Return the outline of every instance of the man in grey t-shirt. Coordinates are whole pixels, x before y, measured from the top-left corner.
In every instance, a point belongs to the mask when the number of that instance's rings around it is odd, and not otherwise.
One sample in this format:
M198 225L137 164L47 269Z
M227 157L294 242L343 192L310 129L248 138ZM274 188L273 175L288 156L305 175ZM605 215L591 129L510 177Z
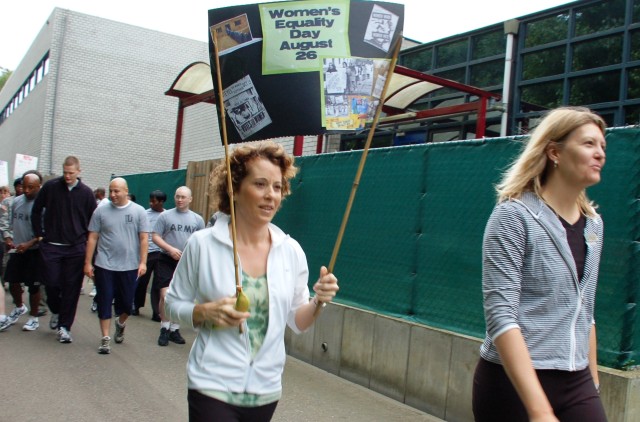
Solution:
M111 203L96 209L88 226L89 233L84 266L85 275L96 280L98 312L102 337L98 352L104 354L110 354L110 329L112 314L112 302L117 316L114 338L116 343L123 343L125 325L130 313L136 287L136 279L145 274L148 246L148 235L150 228L145 210L139 205L132 202L127 198L128 190L127 182L122 178L116 178L111 181L109 188ZM97 246L94 269L92 259Z
M189 209L192 198L191 190L184 185L176 190L174 198L176 207L161 214L154 225L152 237L153 242L160 247L161 252L154 278L157 278L160 289L160 299L159 308L161 320L161 328L158 342L159 346L167 346L170 340L180 345L186 343L179 332L179 325L168 320L165 315L164 308L165 296L175 269L190 236L196 231L203 229L205 225L202 217Z

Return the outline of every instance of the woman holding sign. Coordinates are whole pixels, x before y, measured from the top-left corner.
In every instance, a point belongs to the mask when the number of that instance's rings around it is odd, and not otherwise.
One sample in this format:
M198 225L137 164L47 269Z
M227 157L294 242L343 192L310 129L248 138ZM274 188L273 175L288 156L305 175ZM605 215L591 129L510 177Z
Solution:
M271 419L281 395L281 377L285 362L284 334L286 324L296 333L306 331L314 322L314 310L323 303L331 302L338 289L337 278L322 266L319 280L314 284L315 297L310 302L307 284L309 273L305 255L299 244L271 223L283 200L290 192L290 180L297 171L293 161L280 144L267 141L237 147L230 156L237 235L236 246L241 269L243 290L249 298L249 311L238 310L235 295L236 291L232 237L230 222L231 205L227 187L227 171L224 162L217 167L212 178L219 210L223 212L212 228L194 233L184 251L166 297L166 310L171 320L178 320L199 329L187 364L189 415L190 421L267 421Z

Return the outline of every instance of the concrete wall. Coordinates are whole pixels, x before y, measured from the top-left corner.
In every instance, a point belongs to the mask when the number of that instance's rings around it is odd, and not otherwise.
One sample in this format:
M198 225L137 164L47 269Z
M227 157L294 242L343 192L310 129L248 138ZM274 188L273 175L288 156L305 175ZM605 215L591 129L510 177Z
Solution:
M290 355L344 378L447 421L456 422L473 422L471 406L472 383L473 375L479 355L480 340L450 332L436 329L337 304L329 304L312 328L300 336L288 331L285 340L287 350ZM640 371L623 372L600 366L601 396L610 422L630 422L640 420Z

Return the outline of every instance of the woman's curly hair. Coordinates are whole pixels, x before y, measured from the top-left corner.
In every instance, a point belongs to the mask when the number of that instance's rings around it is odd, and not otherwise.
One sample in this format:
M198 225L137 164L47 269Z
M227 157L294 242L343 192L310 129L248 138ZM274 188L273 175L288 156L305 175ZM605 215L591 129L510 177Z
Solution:
M282 145L273 141L261 141L253 143L240 145L235 148L230 155L230 165L232 176L232 183L234 192L238 191L242 182L248 173L247 164L251 161L258 158L263 158L268 160L280 168L282 173L282 200L291 193L290 186L290 180L296 175L298 168L294 166L294 159L291 155L287 154ZM214 199L216 209L226 214L230 214L230 202L227 185L227 169L225 161L223 159L213 171L210 179L211 189Z

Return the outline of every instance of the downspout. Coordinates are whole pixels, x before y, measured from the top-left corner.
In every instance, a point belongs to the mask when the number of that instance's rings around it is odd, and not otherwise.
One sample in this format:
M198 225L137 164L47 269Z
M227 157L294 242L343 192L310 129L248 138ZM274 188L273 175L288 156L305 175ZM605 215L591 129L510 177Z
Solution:
M511 111L510 113L512 92L512 79L514 59L514 52L515 42L518 32L520 22L516 19L515 19L504 22L504 31L507 37L505 57L505 67L503 79L503 89L502 93L503 111L501 122L500 136L503 137L507 136L508 132L508 126L510 119Z
M58 85L60 80L62 51L63 52L66 33L68 28L68 11L59 8L55 8L55 16L53 19L55 23L57 23L59 14L63 15L63 29L57 45L57 48L55 60L55 78L52 89L53 102L50 115L51 116L51 120L48 139L49 149L49 160L47 173L51 175L54 174L54 159L53 155L54 151L54 140L55 118L56 112ZM49 57L50 75L54 64L50 47L49 52ZM51 27L52 35L55 35L55 28Z

